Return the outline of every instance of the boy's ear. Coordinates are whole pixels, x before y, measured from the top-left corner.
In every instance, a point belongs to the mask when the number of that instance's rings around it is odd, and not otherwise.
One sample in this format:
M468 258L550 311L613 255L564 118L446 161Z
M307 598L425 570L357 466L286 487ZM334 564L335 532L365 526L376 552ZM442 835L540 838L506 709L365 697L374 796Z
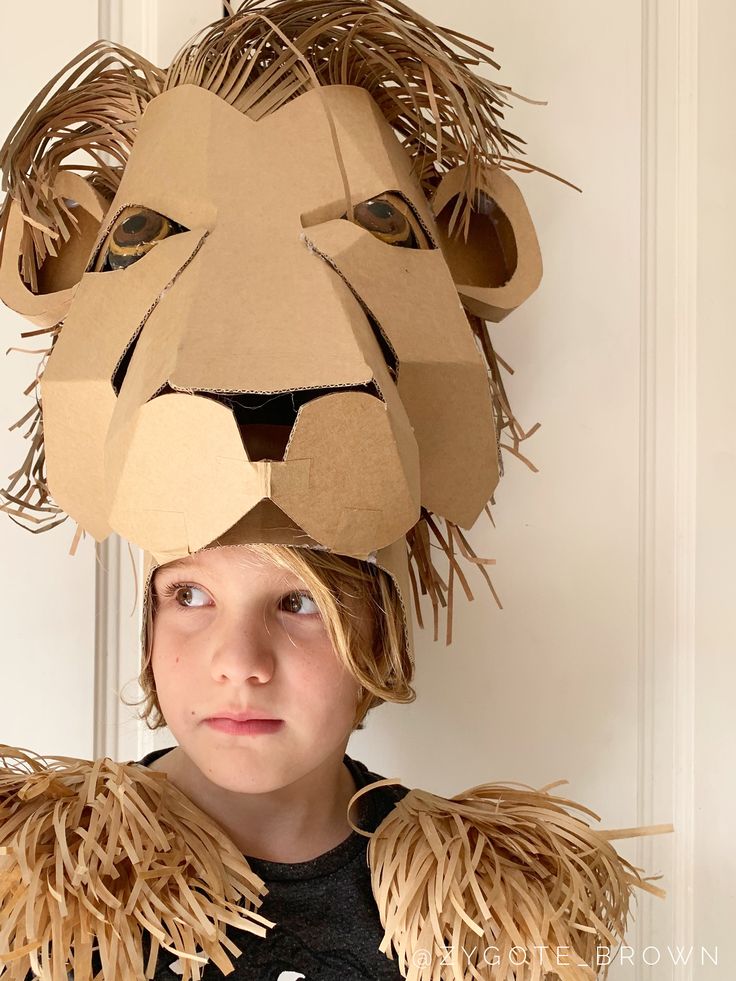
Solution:
M462 304L468 311L484 320L498 322L527 299L540 283L542 272L542 260L534 227L520 189L508 175L498 167L483 169L478 197L470 214L467 240L463 234L461 216L457 216L451 234L450 226L457 199L465 187L466 169L464 165L455 168L444 175L431 200L440 238L440 244L456 285Z
M9 307L37 326L50 328L64 319L76 288L86 267L109 203L84 177L69 171L62 171L56 178L53 189L53 198L65 207L74 217L76 224L67 217L68 231L60 233L53 243L53 252L49 252L39 267L35 269L35 283L32 288L21 275L21 257L27 245L27 229L19 203L14 199L10 201L0 256L0 299Z

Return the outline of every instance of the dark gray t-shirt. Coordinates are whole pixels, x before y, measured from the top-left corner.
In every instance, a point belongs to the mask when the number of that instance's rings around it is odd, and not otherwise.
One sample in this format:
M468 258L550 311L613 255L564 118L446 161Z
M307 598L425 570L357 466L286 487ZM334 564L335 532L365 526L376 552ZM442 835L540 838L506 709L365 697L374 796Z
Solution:
M398 981L402 977L396 963L378 950L383 933L371 888L370 873L366 858L368 839L353 831L345 841L313 860L294 864L280 863L247 857L251 867L265 882L269 890L258 912L277 924L262 938L228 927L228 934L242 951L229 978L234 981ZM378 789L361 797L356 806L358 826L373 832L398 801L408 792L408 788L397 785ZM382 778L346 755L343 759L359 789ZM164 950L159 956L155 981L173 981L178 976L168 965L175 959ZM215 965L209 964L203 974L204 981L224 977ZM147 766L168 749L146 755L140 762Z

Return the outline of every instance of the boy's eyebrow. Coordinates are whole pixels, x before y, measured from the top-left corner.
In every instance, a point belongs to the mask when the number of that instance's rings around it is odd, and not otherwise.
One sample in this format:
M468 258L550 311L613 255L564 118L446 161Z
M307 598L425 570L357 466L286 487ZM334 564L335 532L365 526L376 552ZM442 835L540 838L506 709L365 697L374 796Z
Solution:
M174 571L178 569L187 570L194 568L197 568L190 563L182 560L176 560L169 562L164 565L157 568L156 573L161 572Z

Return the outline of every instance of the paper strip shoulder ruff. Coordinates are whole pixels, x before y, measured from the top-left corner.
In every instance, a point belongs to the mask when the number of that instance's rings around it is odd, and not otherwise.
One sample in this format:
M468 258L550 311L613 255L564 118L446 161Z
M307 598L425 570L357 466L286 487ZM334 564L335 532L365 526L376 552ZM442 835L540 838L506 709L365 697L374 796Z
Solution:
M159 773L138 765L40 756L0 744L0 979L24 981L30 969L44 981L91 981L94 951L99 957L102 978L152 979L161 948L179 956L184 981L199 981L208 959L227 975L241 952L225 933L227 924L265 938L275 924L256 912L268 890L224 832ZM380 948L409 981L540 981L550 972L562 981L591 981L608 970L596 965L596 946L615 946L624 939L631 893L635 887L661 897L665 894L611 847L611 839L672 832L672 824L616 830L593 829L571 809L599 819L591 810L544 789L496 783L479 785L448 800L416 788L400 800L372 834L351 826L368 837L367 857L384 936ZM390 778L364 787L352 797L347 812L364 792L401 782Z
M119 764L105 758L94 762L61 757L47 758L0 745L0 977L9 981L24 981L30 968L44 981L66 981L70 970L76 981L92 981L92 949L98 948L103 978L139 981L152 977L161 947L179 956L185 981L197 981L208 958L225 974L233 970L230 956L242 953L225 934L227 924L263 937L274 924L256 912L267 889L236 847L217 825L173 786L163 774L135 764ZM150 955L144 965L144 938L150 938Z
M385 932L380 948L391 960L395 957L406 981L466 981L492 978L496 981L539 981L550 976L561 981L588 981L607 974L605 963L597 964L596 946L616 947L624 939L632 890L638 888L663 898L665 894L646 877L613 849L610 839L672 832L671 824L617 830L594 829L568 810L578 810L598 820L598 816L586 807L547 792L561 781L536 790L521 784L483 783L448 800L415 788L395 806L370 837L368 855L373 891ZM364 792L401 782L387 778L362 789L353 796L349 808Z

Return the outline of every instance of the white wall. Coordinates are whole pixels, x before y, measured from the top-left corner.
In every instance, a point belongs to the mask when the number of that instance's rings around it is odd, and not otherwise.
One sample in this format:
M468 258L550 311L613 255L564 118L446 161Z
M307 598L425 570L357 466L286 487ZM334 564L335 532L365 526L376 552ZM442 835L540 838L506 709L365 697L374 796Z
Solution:
M733 708L733 694L736 689L736 618L733 612L736 593L736 435L736 389L734 379L736 336L734 329L736 248L732 231L736 225L736 202L731 192L736 156L736 121L727 104L735 89L732 43L736 33L736 12L731 0L709 0L699 6L698 144L697 419L697 546L695 570L695 648L693 740L694 744L694 878L693 907L696 934L726 941L732 935L735 906L736 859L732 846L733 806L736 799L733 754L736 743L736 718ZM727 949L721 978L736 974L736 955Z
M480 576L469 574L477 600L469 605L458 589L453 645L434 644L428 631L418 633L418 699L411 707L383 707L360 741L374 744L378 764L449 795L484 779L515 779L539 785L558 778L570 778L570 793L604 814L608 826L634 824L636 814L637 592L638 549L640 326L641 15L637 4L623 4L607 17L604 34L597 5L571 0L542 6L529 0L495 4L492 13L467 0L454 7L450 26L493 43L502 70L497 78L528 97L549 101L543 108L520 103L507 113L507 127L527 139L529 159L583 187L582 195L540 174L517 176L538 231L545 273L539 291L492 332L498 351L517 371L507 386L520 422L542 428L521 447L541 471L535 475L509 455L493 511L496 529L482 516L468 536L479 554L498 559L492 575L505 609L496 609ZM440 0L422 0L420 11L444 24L451 20Z
M44 535L31 535L0 513L0 620L2 627L0 646L0 742L48 753L87 756L92 752L95 597L95 549L90 539L82 543L75 558L67 555L76 526L70 521ZM64 63L98 36L97 0L78 0L65 6L48 1L39 4L3 5L0 24L5 41L0 66L0 131L4 137L32 97ZM17 431L11 433L6 429L33 405L22 393L35 374L36 356L13 353L0 357L0 481L17 468L26 453L26 444ZM38 338L20 342L19 332L30 327L22 319L0 305L0 350L14 346L39 347Z
M497 558L493 577L505 608L499 613L479 576L470 575L477 600L469 605L459 589L454 643L449 650L419 632L419 698L413 706L391 712L396 727L384 738L395 763L449 793L498 772L535 783L569 776L576 794L605 808L609 822L626 823L633 817L635 778L629 767L637 735L627 723L636 707L636 612L640 306L640 15L637 4L624 4L608 20L604 46L595 5L570 0L550 6L521 2L495 4L493 14L468 1L453 9L452 27L491 42L503 69L498 78L528 97L549 100L545 108L518 103L507 115L508 128L527 139L529 159L583 187L582 195L540 174L517 176L538 231L545 269L540 291L492 331L500 353L517 371L507 386L522 424L543 426L522 448L541 471L536 476L509 455L493 509L496 531L483 516L468 536L479 554ZM418 752L422 741L432 739L438 716L448 722L448 732L429 755ZM440 0L422 0L418 9L444 24L450 19ZM612 154L611 133L625 152ZM395 738L406 729L415 732L411 741ZM618 77L619 62L631 68ZM608 751L602 768L602 742Z

